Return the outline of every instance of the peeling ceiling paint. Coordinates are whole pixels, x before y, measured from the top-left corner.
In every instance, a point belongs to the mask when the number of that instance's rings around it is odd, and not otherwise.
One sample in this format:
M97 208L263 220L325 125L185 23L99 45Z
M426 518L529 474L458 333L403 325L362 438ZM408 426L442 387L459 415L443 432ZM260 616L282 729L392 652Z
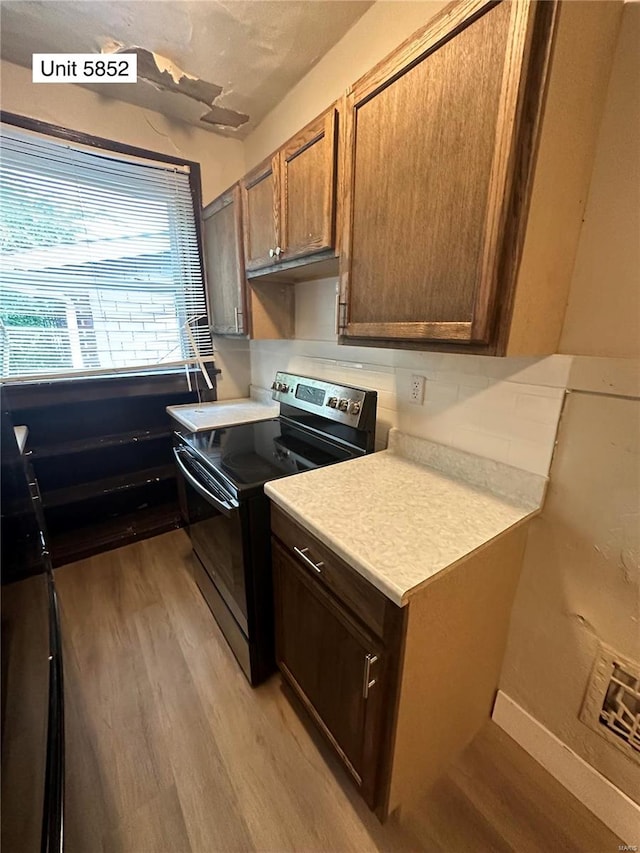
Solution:
M106 83L86 86L104 96L124 100L219 134L244 138L281 99L342 36L371 5L370 0L145 0L8 0L0 5L2 31L1 58L30 68L32 53L136 52L138 59L138 83L129 85Z
M222 87L202 80L181 70L169 60L141 47L134 46L123 48L121 52L137 54L137 61L138 77L162 90L172 91L186 96L208 106L222 93Z
M226 108L214 105L210 111L201 117L201 121L203 122L222 127L230 127L237 128L243 125L249 120L249 116Z
M198 78L181 69L169 59L138 46L123 47L116 53L134 53L137 57L137 70L138 78L152 85L159 91L173 92L191 99L209 108L201 115L200 120L219 127L239 128L249 120L249 116L231 109L215 105L215 101L223 92L222 87Z

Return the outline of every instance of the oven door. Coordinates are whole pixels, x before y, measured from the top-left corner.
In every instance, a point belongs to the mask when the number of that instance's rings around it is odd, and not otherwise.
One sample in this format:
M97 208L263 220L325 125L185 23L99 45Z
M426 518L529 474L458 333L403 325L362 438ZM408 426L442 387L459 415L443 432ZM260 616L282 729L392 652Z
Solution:
M193 549L219 594L246 636L248 632L244 558L242 514L238 502L217 483L202 464L192 454L186 446L174 446L174 454L178 470L184 481L185 508Z

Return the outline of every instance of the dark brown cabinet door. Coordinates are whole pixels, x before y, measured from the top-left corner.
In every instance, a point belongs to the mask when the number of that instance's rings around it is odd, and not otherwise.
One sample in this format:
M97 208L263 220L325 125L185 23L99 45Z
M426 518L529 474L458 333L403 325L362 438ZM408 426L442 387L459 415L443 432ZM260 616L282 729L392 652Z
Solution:
M333 108L306 127L280 150L281 238L282 260L314 254L335 247L336 165L336 134L337 110Z
M497 4L467 0L451 7L433 23L357 83L347 99L345 228L341 266L342 302L346 310L342 320L343 336L416 341L487 342L492 334L499 260L514 160L526 62L530 56L535 4L526 1Z
M339 604L306 569L288 556L278 543L273 542L276 619L276 659L283 675L348 768L370 806L375 805L383 684L384 656L379 645Z
M242 237L240 186L237 184L205 208L203 212L204 254L208 293L212 319L212 331L216 334L227 335L246 334L245 282Z
M241 183L244 232L244 253L246 270L251 271L271 265L278 260L280 253L279 238L279 165L278 156L266 160L246 176Z

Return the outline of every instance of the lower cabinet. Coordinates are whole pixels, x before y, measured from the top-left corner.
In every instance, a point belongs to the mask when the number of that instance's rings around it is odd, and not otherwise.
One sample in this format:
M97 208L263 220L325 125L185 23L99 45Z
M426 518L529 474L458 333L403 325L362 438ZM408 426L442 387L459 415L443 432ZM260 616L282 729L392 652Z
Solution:
M50 539L51 558L54 568L180 526L180 513L172 448L172 426L165 407L196 402L199 396L215 400L215 391L209 392L195 372L190 372L191 391L187 389L184 374L178 373L131 376L84 377L71 380L41 381L3 386L3 406L15 424L27 424L29 429L28 444L29 455L42 495L41 502Z
M515 526L436 576L413 593L403 608L394 603L312 534L273 504L271 518L276 630L276 660L282 676L351 775L365 801L381 820L400 807L416 805L491 716L526 537L526 525Z
M405 610L395 605L314 538L275 508L272 514L273 539L272 543L276 620L276 660L283 676L345 765L369 806L375 809L379 803L388 749L389 722L397 685L400 638Z
M300 566L275 542L273 547L277 613L276 657L282 673L340 756L358 785L369 805L374 806L381 737L381 713L385 693L384 672L386 657L381 645L364 627L356 622L346 609Z

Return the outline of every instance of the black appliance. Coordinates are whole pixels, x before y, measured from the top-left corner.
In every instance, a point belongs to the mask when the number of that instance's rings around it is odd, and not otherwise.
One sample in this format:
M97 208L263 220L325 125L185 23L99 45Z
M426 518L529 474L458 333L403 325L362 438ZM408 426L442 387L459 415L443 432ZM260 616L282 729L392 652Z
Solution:
M377 396L375 392L278 371L272 387L272 396L282 404L279 418L193 433L176 430L174 447L181 504L196 556L195 579L248 680L255 686L275 670L269 506L263 487L266 481L365 455L374 449Z
M58 606L38 485L28 456L21 453L17 445L9 412L2 406L1 506L2 524L2 604L1 608L2 664L1 748L2 758L2 808L1 835L2 849L23 851L27 853L61 853L63 845L64 769L64 707L62 654Z

